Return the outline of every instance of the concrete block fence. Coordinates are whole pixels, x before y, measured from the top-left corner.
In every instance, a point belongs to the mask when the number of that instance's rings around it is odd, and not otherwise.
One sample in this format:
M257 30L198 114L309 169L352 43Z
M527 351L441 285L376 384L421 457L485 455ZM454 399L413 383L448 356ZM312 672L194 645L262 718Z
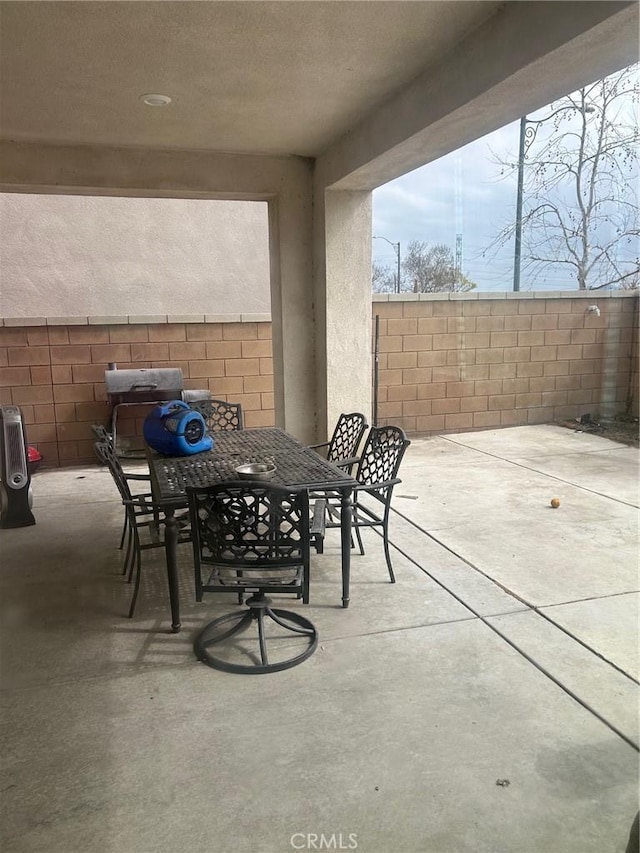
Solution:
M589 413L604 415L637 410L638 360L637 356L638 298L636 294L591 292L586 294L405 294L374 297L371 317L380 316L378 423L396 423L412 434L427 434L556 421ZM110 410L104 387L104 372L111 361L124 368L181 366L187 388L208 388L214 396L242 403L247 427L274 425L273 371L270 316L237 315L3 319L0 326L0 402L20 405L26 422L28 440L42 452L48 466L80 464L94 460L91 423L109 424ZM149 407L124 408L119 419L119 436L134 445Z
M380 316L379 397L378 422L399 424L409 433L451 432L558 421L587 414L612 415L636 407L638 296L632 293L591 291L586 293L489 293L437 295L390 296L374 297L373 314Z
M104 372L110 362L115 362L119 368L182 367L186 389L209 389L215 397L242 403L246 427L274 425L273 376L270 315L239 315L224 320L182 317L56 318L52 319L4 320L0 332L0 401L20 405L27 428L28 441L39 449L49 466L80 464L94 460L92 423L109 424L111 411L104 384ZM149 406L121 408L118 419L119 441L135 446L141 434L143 420L150 410Z

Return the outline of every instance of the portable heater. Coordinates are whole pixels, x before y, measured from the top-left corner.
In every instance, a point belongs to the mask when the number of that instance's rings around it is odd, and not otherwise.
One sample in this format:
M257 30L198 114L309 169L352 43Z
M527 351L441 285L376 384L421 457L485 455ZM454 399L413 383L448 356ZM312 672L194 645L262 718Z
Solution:
M188 404L180 400L174 400L157 405L144 420L143 433L147 444L157 451L165 455L176 456L190 455L212 449L214 440L207 434L205 420L200 413L190 408Z
M32 525L36 523L31 511L32 495L27 455L27 442L21 410L14 405L0 406L0 528L12 528Z

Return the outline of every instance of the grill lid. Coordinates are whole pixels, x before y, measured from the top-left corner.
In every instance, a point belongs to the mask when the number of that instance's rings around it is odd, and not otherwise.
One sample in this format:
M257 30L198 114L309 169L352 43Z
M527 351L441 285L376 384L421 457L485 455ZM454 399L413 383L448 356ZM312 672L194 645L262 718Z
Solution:
M126 396L134 399L152 394L155 399L160 399L166 397L179 396L183 388L183 374L181 368L152 368L148 369L141 369L105 370L105 384L108 395Z

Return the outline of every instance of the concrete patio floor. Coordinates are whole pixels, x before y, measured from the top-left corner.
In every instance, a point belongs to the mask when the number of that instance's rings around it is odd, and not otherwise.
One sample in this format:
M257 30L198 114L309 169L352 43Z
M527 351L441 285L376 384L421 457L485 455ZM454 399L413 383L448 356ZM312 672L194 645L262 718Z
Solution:
M312 557L311 605L302 609L317 626L321 642L313 658L290 671L259 677L226 675L197 662L190 647L195 633L208 619L233 607L231 600L194 602L189 547L182 551L183 631L172 636L161 552L144 554L143 585L135 619L124 618L131 589L119 574L121 509L109 474L97 467L42 471L33 478L35 527L0 531L2 608L2 852L93 853L250 853L316 849L356 849L365 853L597 853L624 851L638 799L638 514L638 451L603 438L548 425L413 440L402 467L391 527L397 583L390 586L379 537L365 536L367 556L352 559L351 607L340 608L339 535L331 530L324 555ZM548 505L554 495L562 500L556 511Z

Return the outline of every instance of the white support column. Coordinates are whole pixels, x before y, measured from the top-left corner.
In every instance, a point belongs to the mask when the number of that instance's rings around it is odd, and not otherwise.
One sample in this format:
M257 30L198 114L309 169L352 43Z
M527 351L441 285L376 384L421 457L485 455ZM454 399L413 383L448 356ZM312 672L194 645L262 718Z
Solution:
M316 424L315 315L312 284L312 214L310 173L299 175L293 187L283 189L277 198L269 202L269 225L272 331L274 370L275 414L277 424L304 442L313 443L316 433Z
M316 345L318 402L318 437L322 439L331 434L340 412L362 411L370 420L371 399L371 193L364 191L350 192L320 189L316 193L314 207L314 267L317 341Z

